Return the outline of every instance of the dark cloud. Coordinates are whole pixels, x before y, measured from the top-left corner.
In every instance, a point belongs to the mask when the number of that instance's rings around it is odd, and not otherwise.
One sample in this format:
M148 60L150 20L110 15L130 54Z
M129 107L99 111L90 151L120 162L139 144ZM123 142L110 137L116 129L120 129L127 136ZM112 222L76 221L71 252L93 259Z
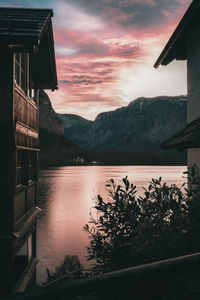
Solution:
M70 82L71 81L65 80L59 80L59 84L69 84Z
M59 68L63 74L70 74L70 76L79 76L75 78L83 79L83 77L79 77L83 75L85 79L87 75L88 76L92 76L96 74L103 76L105 78L103 75L106 75L113 72L119 65L119 64L120 63L111 61L103 62L92 62L88 61L84 62L83 61L77 62L63 61L62 58L57 60L57 64ZM67 80L71 81L72 80L65 77L64 79Z
M101 80L100 80L97 78L92 78L90 79L70 80L61 80L60 79L59 84L66 84L81 85L93 85L105 83L105 81Z
M66 75L67 79L59 80L59 84L62 85L67 85L86 86L91 86L100 84L104 84L110 82L112 82L113 78L112 76L108 76L107 73L108 72L104 72L107 74L102 75L97 72L93 71L93 75L92 76L84 75L73 75L69 73L70 74ZM76 66L79 70L79 74L81 70L82 71L83 71L81 67L80 69L80 66ZM92 73L91 71L90 73ZM65 70L66 72L66 69Z
M177 11L179 11L183 4L188 4L192 1L188 0L140 0L142 1L134 0L84 0L65 0L93 14L100 16L109 22L115 22L123 26L134 25L138 28L142 28L153 27L159 24L165 23L169 18L166 13L167 12L171 14L171 17L177 16Z

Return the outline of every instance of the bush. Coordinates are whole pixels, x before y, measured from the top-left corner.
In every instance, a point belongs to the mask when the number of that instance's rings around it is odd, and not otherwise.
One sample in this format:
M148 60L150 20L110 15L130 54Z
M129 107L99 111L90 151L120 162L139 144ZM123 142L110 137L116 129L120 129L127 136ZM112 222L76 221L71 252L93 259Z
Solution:
M79 278L103 272L111 271L123 268L186 254L199 251L200 245L200 178L195 167L189 170L189 174L188 188L185 184L181 187L174 185L169 186L165 183L163 183L161 178L152 180L142 196L137 196L136 187L128 181L127 177L123 178L121 184L117 185L113 179L108 180L107 187L108 196L105 201L100 195L97 195L95 208L97 213L96 219L91 216L89 223L84 226L84 230L89 234L90 244L88 247L88 260L95 260L91 274L84 274L83 269L77 256L73 256L67 255L63 261L53 274L48 271L48 282L54 281L58 279ZM86 295L69 298L72 299L89 299L93 300L108 299L132 299L133 295L137 299L160 299L167 300L172 299L176 300L185 299L199 299L200 293L200 276L198 265L194 272L184 272L180 275L174 274L169 278L165 276L158 281L156 286L148 286L149 282L142 282L138 289L133 291L131 287L126 290L119 288L114 290L111 288L109 292L105 289L96 293L90 293Z
M108 190L108 197L105 201L99 194L96 198L96 203L95 208L97 212L97 218L91 217L89 224L84 225L84 230L89 234L90 244L87 248L88 252L88 260L95 260L93 267L93 273L105 272L141 264L167 258L174 257L197 251L200 245L200 203L199 199L200 193L200 181L195 166L190 171L188 188L180 187L173 185L168 186L166 183L162 183L162 179L152 179L147 189L144 189L144 196L137 197L136 187L128 181L127 177L123 178L121 184L117 185L113 179L109 180L106 186Z
M55 272L50 273L49 269L48 268L46 269L47 273L47 280L44 284L49 283L53 281L59 280L63 277L64 280L69 279L67 278L73 279L77 279L82 277L82 273L83 267L81 264L77 255L66 255L64 259L60 264L61 265L57 266Z

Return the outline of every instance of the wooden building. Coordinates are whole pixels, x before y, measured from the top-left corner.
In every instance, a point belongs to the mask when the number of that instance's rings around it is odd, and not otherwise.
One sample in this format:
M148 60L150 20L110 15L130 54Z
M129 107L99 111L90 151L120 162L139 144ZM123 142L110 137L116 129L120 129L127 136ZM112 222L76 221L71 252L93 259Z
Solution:
M170 140L163 146L178 148L188 148L188 165L191 166L196 164L200 171L200 145L194 131L197 133L198 123L191 123L199 118L200 118L200 0L194 0L191 4L180 22L154 65L156 68L160 65L166 66L175 59L178 60L187 60L187 87L188 93L187 100L188 98L187 107L187 121L188 125L186 129L170 141ZM190 130L190 136L188 139L188 133ZM180 144L180 137L181 139L181 147ZM191 129L193 132L191 135ZM192 140L192 142L188 141Z
M162 147L167 149L171 149L175 148L180 151L189 148L200 148L200 118L198 118L190 123L182 130L166 141L162 144Z
M57 81L52 24L51 18L53 14L52 10L46 9L30 9L8 8L0 8L0 127L1 131L0 182L0 263L0 295L25 290L35 284L36 266L36 217L39 210L36 205L36 192L38 148L38 130L39 126L38 121L38 93L39 89L57 89Z

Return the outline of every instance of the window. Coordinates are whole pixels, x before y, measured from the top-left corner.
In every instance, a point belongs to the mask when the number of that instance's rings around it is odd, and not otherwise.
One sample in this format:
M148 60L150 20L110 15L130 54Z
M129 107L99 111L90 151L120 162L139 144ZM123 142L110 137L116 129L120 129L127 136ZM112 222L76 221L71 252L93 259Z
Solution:
M37 174L37 153L36 151L24 150L18 150L17 153L17 159L16 178L16 186L25 185L26 185L31 182L36 180Z
M29 80L29 89L28 94L29 98L31 98L34 102L35 100L35 91L33 87L33 84L30 78Z
M34 84L33 77L33 73L31 61L31 57L29 54L25 53L15 53L15 81L19 88L20 87L22 89L26 96L27 96L31 99L37 104L37 97L36 97Z
M17 84L24 92L27 96L27 79L28 71L27 66L28 58L28 54L24 53L16 53L15 56L15 80Z
M28 251L28 259L29 263L31 259L32 259L33 255L33 239L31 234L28 238L27 243L28 241L27 247L28 249L27 253Z
M34 181L36 180L37 168L36 161L37 163L37 152L33 151L29 151L28 167L28 178L29 182Z
M17 53L15 55L15 79L17 84L20 85L20 55L21 54Z
M26 151L22 150L18 150L17 153L17 161L16 178L16 184L17 186L26 184L26 164L27 158Z
M35 93L33 81L33 74L31 64L31 57L29 57L29 83L28 94L29 98L31 98L34 102L35 100Z

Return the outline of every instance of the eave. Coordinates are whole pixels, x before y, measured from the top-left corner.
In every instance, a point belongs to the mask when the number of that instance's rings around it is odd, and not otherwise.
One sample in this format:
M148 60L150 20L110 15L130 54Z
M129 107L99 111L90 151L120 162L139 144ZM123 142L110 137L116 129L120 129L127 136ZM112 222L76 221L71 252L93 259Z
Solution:
M183 60L187 59L187 52L186 50L187 44L186 40L188 31L192 23L198 21L200 14L200 1L198 0L193 0L193 1L189 7L185 14L176 28L174 32L164 48L154 65L155 69L159 67L159 65L163 65L165 66L167 65L175 59L178 60Z
M200 118L199 118L190 123L182 130L176 134L166 141L162 143L162 147L166 149L172 149L183 150L189 148L199 148L200 146Z
M14 52L27 52L32 54L33 60L32 67L35 87L39 89L50 89L54 90L58 88L58 84L56 68L56 64L54 48L54 42L51 17L53 16L53 11L50 9L35 9L13 8L0 8L0 47L9 47L10 50Z

